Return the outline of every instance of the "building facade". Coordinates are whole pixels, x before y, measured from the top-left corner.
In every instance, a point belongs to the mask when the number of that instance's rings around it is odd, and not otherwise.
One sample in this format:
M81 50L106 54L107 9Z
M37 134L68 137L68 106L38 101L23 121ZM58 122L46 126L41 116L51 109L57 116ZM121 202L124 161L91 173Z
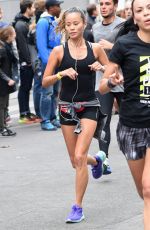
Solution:
M18 11L19 13L19 4L20 0L0 0L0 7L2 8L4 15L4 20L5 20L9 22L11 22L14 17L15 16ZM74 4L74 6L78 6L83 9L85 9L87 5L89 2L89 0L64 0L64 4L63 2L62 7L64 9L66 9L73 6Z
M0 6L2 9L4 13L4 20L8 22L11 22L16 14L18 11L19 13L19 4L20 0L0 0ZM78 6L82 9L85 10L87 5L90 3L97 3L100 1L98 0L64 0L64 4L63 2L62 7L64 9L66 9L73 6ZM125 0L119 0L119 8L123 8Z

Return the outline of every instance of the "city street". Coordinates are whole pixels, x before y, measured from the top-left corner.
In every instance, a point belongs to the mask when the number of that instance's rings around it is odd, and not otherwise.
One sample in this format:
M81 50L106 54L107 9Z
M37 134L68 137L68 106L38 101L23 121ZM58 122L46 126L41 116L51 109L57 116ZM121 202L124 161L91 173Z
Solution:
M74 203L74 171L71 167L62 135L61 130L51 132L45 131L41 131L39 124L25 125L18 124L18 108L16 94L11 96L10 105L10 111L12 119L11 127L17 132L17 137L0 137L0 230L86 230L143 230L143 225L142 220L143 204L138 196L124 156L119 150L117 145L115 132L118 116L113 114L111 127L112 133L112 140L110 150L110 163L113 172L111 175L105 176L97 180L93 179L89 168L89 184L86 193L83 205L84 210L85 220L78 224L66 224L65 219L70 211L71 207ZM93 139L89 153L94 155L98 150L98 145L97 141ZM33 109L33 104L31 100L31 106Z

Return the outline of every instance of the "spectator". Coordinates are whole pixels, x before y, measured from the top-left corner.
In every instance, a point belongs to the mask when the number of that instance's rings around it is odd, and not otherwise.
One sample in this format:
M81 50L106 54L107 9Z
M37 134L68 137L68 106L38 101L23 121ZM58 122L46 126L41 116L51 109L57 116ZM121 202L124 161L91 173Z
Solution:
M96 23L96 19L98 15L98 13L97 6L94 4L89 4L87 7L86 12L87 10L87 23L86 27L84 31L84 37L87 41L94 42L94 39L92 31L92 26Z
M36 24L40 18L41 14L45 11L45 4L46 0L35 0L34 4L35 10Z
M19 53L20 67L20 84L18 96L19 105L20 115L19 123L32 123L36 121L36 116L30 112L29 104L30 92L32 85L34 73L33 72L32 63L29 48L29 38L28 40L29 27L31 20L31 18L34 14L34 8L33 1L31 0L22 0L20 3L20 13L16 16L14 21L14 25L16 32L16 37L17 45Z
M15 80L17 85L19 82L19 75L20 77L19 68L19 57L16 45L16 40L13 40L12 45L13 52L17 60L17 61L13 68L13 73L16 78ZM8 105L7 103L5 114L5 122L8 128L9 124L8 123L11 119L9 112L9 104ZM0 9L0 28L3 28L9 25L7 22L3 21L3 12L1 8ZM9 103L9 100L8 98L7 102Z
M16 92L15 80L12 78L14 77L13 72L13 67L15 63L16 65L18 61L14 53L13 46L13 41L15 40L16 34L13 27L11 26L4 26L6 27L0 29L0 132L2 136L13 136L17 133L11 130L6 127L5 119L6 115L5 115L8 102L9 98L9 94L14 92L15 90Z
M131 6L132 2L131 0L127 0L125 4L124 15L125 13L125 19L127 19L132 16L132 10Z
M61 10L60 4L64 2L63 1L55 0L46 0L46 4L45 5L46 11L41 15L36 28L36 37L38 53L38 56L41 61L42 67L43 72L44 72L46 65L48 61L48 58L54 47L60 45L61 41L61 34L55 31L57 24L55 17L58 18L60 14ZM42 130L53 131L51 130L56 130L60 127L60 123L56 116L57 102L58 93L59 89L59 83L57 82L54 86L50 86L50 87L46 89L42 87L42 89L40 101L40 111L42 122L41 121L41 126ZM41 80L42 82L42 79L38 79Z
M87 18L87 24L86 28L90 30L92 30L92 26L96 23L96 19L98 15L98 13L97 6L94 4L90 4L88 5L86 11L87 9L87 15L88 13Z
M29 47L32 64L32 65L34 72L34 80L33 91L34 107L37 118L36 120L37 122L39 121L41 122L40 103L41 94L42 88L41 81L42 75L42 71L41 62L38 57L38 55L36 43L36 25L39 19L40 19L40 15L45 11L45 0L37 0L34 2L35 12L35 20L33 20L30 26L29 35L28 33L29 39Z
M2 18L3 20L3 12L1 6L0 8L0 28L1 28L8 25L8 23L3 21Z

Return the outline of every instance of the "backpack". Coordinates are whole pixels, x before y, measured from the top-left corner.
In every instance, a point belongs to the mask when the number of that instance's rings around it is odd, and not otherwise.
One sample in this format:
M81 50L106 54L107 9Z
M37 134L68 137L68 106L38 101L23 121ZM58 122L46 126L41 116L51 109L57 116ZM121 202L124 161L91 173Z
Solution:
M47 19L48 24L47 37L47 48L54 48L50 46L48 40L49 42L49 35L50 27L53 26L51 19L49 17L45 17L46 21Z
M36 29L35 29L31 31L29 31L27 36L28 38L28 42L30 45L34 45L36 48ZM51 19L50 21L48 17L45 17L45 18L48 22L47 38L47 42L49 38L49 31L52 24ZM48 41L47 43L47 47L50 48L51 48L49 45Z
M35 61L34 59L33 68L33 70L36 77L39 78L42 76L43 72L41 60L37 57ZM32 42L29 44L33 45L34 42L34 44L34 45L37 51L36 40L36 30L33 31L28 33L28 37L29 41L30 41ZM50 28L52 24L52 22L48 17L44 17L48 22L47 38L47 47L50 48L52 48L49 45L48 41L49 39L49 34ZM35 41L33 42L32 41Z
M48 23L47 38L47 48L52 49L57 45L55 45L56 39L56 34L55 29L56 23L55 25L53 24L57 22L56 21L52 21L50 17L42 17L46 19ZM51 33L49 33L51 28L52 28Z

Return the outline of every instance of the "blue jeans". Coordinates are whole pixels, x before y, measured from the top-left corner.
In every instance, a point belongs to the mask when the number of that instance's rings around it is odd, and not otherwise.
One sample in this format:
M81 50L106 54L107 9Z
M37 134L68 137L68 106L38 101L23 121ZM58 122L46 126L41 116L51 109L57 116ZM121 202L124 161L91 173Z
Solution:
M40 101L40 112L42 120L43 121L51 120L56 119L57 100L58 96L59 84L59 82L56 82L55 85L51 86L47 87L49 88L43 88L42 86L42 89Z
M57 103L59 88L59 82L57 82L53 85L48 87L49 88L43 88L42 85L42 76L40 77L35 76L34 81L34 108L35 106L36 115L37 115L42 118L42 121L46 121L56 119L56 115ZM44 65L42 65L42 70L43 74L46 66Z

